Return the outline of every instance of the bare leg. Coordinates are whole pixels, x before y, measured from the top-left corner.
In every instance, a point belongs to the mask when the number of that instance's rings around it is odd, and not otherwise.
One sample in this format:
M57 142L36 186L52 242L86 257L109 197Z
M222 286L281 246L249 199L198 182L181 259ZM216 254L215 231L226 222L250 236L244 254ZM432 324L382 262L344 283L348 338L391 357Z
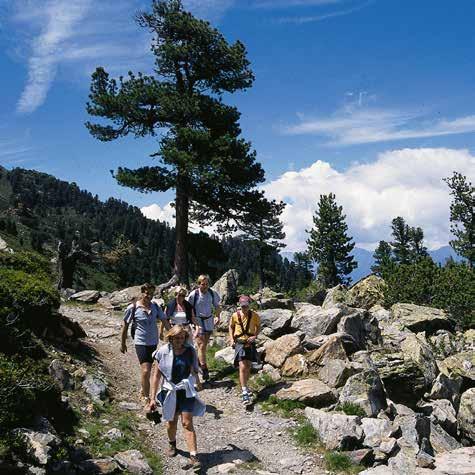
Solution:
M200 365L201 366L205 366L205 368L207 364L206 359L206 351L210 336L210 335L211 334L207 333L203 335L198 335L196 339L198 348L198 358Z
M185 438L187 445L187 447L190 453L197 453L197 442L196 433L193 424L193 417L191 413L185 412L181 414L182 427L183 426ZM176 431L176 426L175 429Z
M146 398L150 398L150 380L152 364L150 363L145 362L140 365L141 367L141 386L142 396Z
M246 387L250 376L251 368L251 361L245 360L239 362L239 378L241 386L241 388Z
M167 424L167 433L169 442L174 442L176 441L177 427L178 419L178 415L176 415L173 421L168 421Z

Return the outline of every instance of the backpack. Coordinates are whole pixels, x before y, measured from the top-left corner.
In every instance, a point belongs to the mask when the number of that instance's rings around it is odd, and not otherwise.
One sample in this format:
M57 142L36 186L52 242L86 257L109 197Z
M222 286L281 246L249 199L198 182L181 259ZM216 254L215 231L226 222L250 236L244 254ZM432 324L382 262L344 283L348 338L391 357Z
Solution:
M196 306L199 296L199 291L200 290L196 289L194 294L193 303L193 307L195 310L196 312ZM208 292L210 292L212 300L212 305L214 309L215 307L215 298L214 291L210 288L209 287Z
M136 322L135 316L136 308L136 304L134 301L132 309L131 325L130 328L130 332L132 339L134 339L137 325Z

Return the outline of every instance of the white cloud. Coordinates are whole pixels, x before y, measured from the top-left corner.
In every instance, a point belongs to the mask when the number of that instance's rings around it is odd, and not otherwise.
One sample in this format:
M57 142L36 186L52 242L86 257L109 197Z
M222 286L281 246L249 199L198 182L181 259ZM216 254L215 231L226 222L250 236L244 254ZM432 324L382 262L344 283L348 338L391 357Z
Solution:
M219 22L229 8L230 8L235 4L235 0L184 0L183 4L185 8L190 11L194 14L198 16L206 19L212 22Z
M290 135L316 135L328 138L327 145L347 145L430 137L475 132L475 115L471 115L452 119L446 119L428 120L423 114L410 111L381 109L365 107L355 107L354 105L340 110L331 117L312 119L302 118L300 124L284 127L281 132Z
M141 208L141 211L144 216L150 219L168 223L172 226L175 226L175 209L171 205L171 203L169 203L163 207L163 208L157 204L153 204Z
M28 77L25 87L17 104L17 111L21 113L31 113L43 104L60 68L66 72L66 76L76 81L78 77L85 83L89 81L90 74L98 65L102 65L113 74L119 73L123 74L137 66L146 71L151 70L152 60L150 55L148 34L134 23L133 17L140 4L138 0L105 0L101 2L94 2L90 0L45 0L41 1L17 0L10 9L10 21L16 27L12 41L16 43L14 50L17 57L22 60L26 57L28 65Z
M458 171L468 177L470 181L475 182L475 156L466 150L440 149L421 149L394 150L380 154L375 162L366 164L356 164L343 172L338 172L328 163L319 160L308 167L295 172L287 172L277 179L263 186L268 197L289 202L283 214L283 220L285 228L287 249L293 251L305 249L307 236L305 230L312 228L312 218L321 194L335 193L337 201L342 206L347 218L350 233L359 247L374 248L381 239L390 239L390 221L397 216L403 216L410 225L423 227L426 242L432 249L447 244L450 239L449 224L449 205L451 200L447 186L441 179L451 175L453 171Z

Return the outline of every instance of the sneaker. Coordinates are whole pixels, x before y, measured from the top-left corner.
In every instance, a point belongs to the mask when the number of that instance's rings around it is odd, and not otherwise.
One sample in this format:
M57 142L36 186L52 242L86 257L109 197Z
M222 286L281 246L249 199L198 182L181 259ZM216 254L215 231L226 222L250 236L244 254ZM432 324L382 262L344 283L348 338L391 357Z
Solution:
M195 473L199 473L201 469L201 464L198 458L197 457L192 455L190 458L191 467Z
M173 443L169 442L168 447L165 451L165 454L169 457L175 457L177 454L176 442Z
M245 392L243 393L242 394L242 401L244 405L248 405L252 403L252 399L250 394L246 392Z

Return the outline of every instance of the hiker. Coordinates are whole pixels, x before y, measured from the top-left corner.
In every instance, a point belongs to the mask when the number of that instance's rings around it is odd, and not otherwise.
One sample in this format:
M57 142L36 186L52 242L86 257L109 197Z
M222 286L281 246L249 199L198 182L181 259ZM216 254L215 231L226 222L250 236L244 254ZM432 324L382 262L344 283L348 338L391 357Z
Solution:
M178 325L182 325L187 331L189 336L188 336L187 344L193 345L193 336L194 330L192 329L192 325L197 329L198 325L195 316L193 306L186 299L187 293L187 289L183 287L179 287L175 292L175 298L174 298L168 302L165 312L167 318L171 326Z
M148 283L141 286L141 294L137 299L128 306L125 312L121 335L121 346L120 351L123 353L127 352L127 347L126 342L129 325L132 325L131 334L134 341L136 353L140 364L141 372L141 399L147 408L150 402L150 380L153 358L152 354L156 349L159 342L157 321L162 321L166 328L171 328L160 306L152 300L156 287Z
M162 407L162 417L167 423L167 432L169 444L166 454L171 457L177 455L176 439L178 418L180 415L192 467L197 472L200 468L200 462L197 456L197 440L193 422L193 416L204 416L206 407L197 394L194 386L195 382L198 390L202 388L198 373L199 369L197 355L194 347L186 343L188 332L182 325L174 325L166 334L167 344L158 349L154 356L157 362L154 369L152 379L152 393L157 396L150 402L149 411L155 411L158 401Z
M234 366L239 368L239 378L242 390L242 400L245 405L252 404L252 395L247 385L250 375L252 362L259 362L255 341L260 329L260 318L257 313L249 308L250 304L250 298L244 294L239 297L239 303L240 309L232 315L229 326L229 334L230 342L233 346L235 350Z
M204 381L209 381L209 372L206 360L206 352L210 337L213 332L215 324L219 324L220 320L220 297L216 292L209 288L209 277L206 275L200 275L197 280L198 288L194 290L188 295L187 300L193 307L198 325L198 329L196 333L196 339L198 350L198 358Z

